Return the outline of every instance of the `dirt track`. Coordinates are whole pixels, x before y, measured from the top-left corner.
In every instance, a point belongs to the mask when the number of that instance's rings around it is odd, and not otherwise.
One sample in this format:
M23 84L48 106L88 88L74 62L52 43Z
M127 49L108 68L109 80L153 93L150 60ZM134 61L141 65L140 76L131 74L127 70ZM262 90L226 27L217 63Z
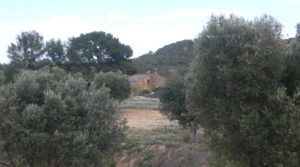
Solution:
M121 115L125 118L126 118L128 122L127 123L128 127L134 129L143 129L148 130L156 128L163 126L171 125L175 125L177 123L169 121L167 117L163 115L158 111L153 110L149 110L129 109L124 109L122 110L121 111Z

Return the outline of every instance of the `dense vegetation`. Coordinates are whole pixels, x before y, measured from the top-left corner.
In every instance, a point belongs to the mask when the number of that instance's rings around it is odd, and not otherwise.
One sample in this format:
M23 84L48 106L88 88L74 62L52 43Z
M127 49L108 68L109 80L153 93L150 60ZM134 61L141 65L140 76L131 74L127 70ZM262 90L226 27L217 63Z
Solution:
M116 73L110 72L104 73L100 72L95 76L94 83L95 88L100 88L104 86L110 89L110 95L111 97L119 100L120 101L122 101L126 99L130 96L131 90L130 83L126 76L125 76L120 73Z
M59 40L52 40L44 42L42 35L34 31L24 32L17 36L16 43L12 43L8 48L8 56L11 61L11 66L18 69L22 68L27 69L38 69L46 65L51 66L57 66L73 73L80 72L84 74L88 77L92 77L92 73L103 71L103 72L112 71L121 71L127 74L134 74L136 70L129 59L132 55L132 49L127 45L121 44L118 39L112 36L111 34L103 32L93 32L85 34L82 34L78 37L70 38L68 42L64 43Z
M184 121L193 122L204 128L204 134L206 142L209 147L209 151L212 156L211 165L216 166L240 167L267 166L299 166L300 149L300 121L299 91L300 79L300 70L299 65L300 61L300 25L298 25L296 39L286 40L282 39L280 23L270 16L266 16L250 21L232 15L228 18L212 16L207 25L195 41L195 45L197 56L186 79L182 81L179 77L171 79L163 89L161 96L162 112L168 114L171 119L176 119L180 122ZM192 116L193 120L187 120Z
M267 16L251 21L247 21L242 18L232 16L228 19L222 16L218 17L213 16L199 37L196 41L198 49L198 56L192 67L190 77L188 80L189 86L187 95L189 104L188 107L192 114L197 118L198 122L205 130L206 135L211 151L213 151L216 159L216 165L227 166L242 166L246 167L259 166L299 166L299 147L300 135L299 131L300 123L299 124L300 115L298 99L298 93L288 97L285 86L280 82L284 75L284 59L286 56L286 46L281 34L281 24L271 17Z
M297 31L296 38L292 40L291 39L289 44L288 42L289 51L288 49L288 54L285 58L285 66L286 66L283 79L282 81L285 86L287 90L287 94L291 96L292 96L296 93L300 83L300 65L299 67L300 61L300 24L298 24L297 27Z
M5 82L5 77L2 71L0 71L0 85L4 84Z
M177 74L172 74L168 79L166 84L159 92L160 108L160 112L167 116L170 120L177 120L179 124L186 128L188 128L192 131L193 138L195 138L197 127L197 125L195 121L195 117L189 113L187 108L186 93L186 85L184 81L184 77Z
M167 81L166 86L164 86L160 92L160 101L161 103L160 110L172 120L178 120L181 125L184 125L190 122L187 120L185 115L188 111L187 112L185 93L185 88L184 81L183 77L173 74Z
M192 61L194 57L193 50L193 44L195 43L191 40L185 40L167 45L159 49L155 52L150 52L137 58L132 60L133 64L137 67L138 73L145 73L149 71L153 72L157 72L160 74L167 75L171 72L175 71L179 73L184 73L188 71L190 64Z
M0 64L0 162L5 165L14 167L21 166L37 167L92 166L101 166L110 165L112 156L118 149L124 136L125 122L118 115L118 102L129 97L131 91L128 78L121 73L134 74L135 70L129 59L133 55L130 47L120 43L118 39L109 34L102 32L93 32L70 39L68 43L57 40L44 41L42 36L35 31L23 32L17 36L17 40L8 47L8 56L11 60L10 64Z
M104 32L90 32L92 33L82 34L78 37L69 39L69 44L67 48L67 57L69 61L68 64L72 70L86 71L89 72L96 70L97 72L102 71L106 72L109 71L114 71L119 70L123 72L127 72L129 74L135 73L135 71L131 71L133 68L129 66L130 64L128 64L130 62L129 58L131 57L133 52L131 48L128 46L120 43L118 39L113 37L112 35Z
M10 64L0 64L0 156L10 166L43 166L55 167L74 166L107 166L107 161L119 147L124 135L125 124L117 115L118 103L130 96L130 85L125 74L144 73L150 71L169 76L166 86L160 89L161 112L185 127L192 127L193 131L198 127L203 128L205 141L209 149L211 166L245 167L264 166L262 167L284 166L295 167L300 165L300 108L299 104L300 66L300 24L298 24L295 39L284 40L281 33L282 25L269 15L251 21L232 15L230 17L220 16L212 16L204 29L194 41L188 40L180 41L144 55L131 61L132 51L130 47L120 43L118 39L104 32L93 32L70 38L68 42L57 40L44 41L42 36L35 31L23 32L17 37L17 41L8 47L8 56L11 60Z
M37 71L26 70L19 73L15 79L14 83L9 83L0 87L0 154L5 155L9 165L15 167L20 166L39 167L50 166L48 167L93 166L102 166L106 164L108 160L118 147L124 135L123 132L125 125L123 121L118 117L116 103L114 99L110 98L109 89L104 87L97 88L93 86L87 88L88 83L79 75L72 76L68 74L63 70L56 67L52 68L43 68Z

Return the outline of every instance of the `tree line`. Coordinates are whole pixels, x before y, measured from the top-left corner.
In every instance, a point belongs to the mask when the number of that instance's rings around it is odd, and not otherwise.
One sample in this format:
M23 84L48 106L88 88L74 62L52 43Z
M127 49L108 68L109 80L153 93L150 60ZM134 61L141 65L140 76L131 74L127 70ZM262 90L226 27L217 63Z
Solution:
M194 51L193 50L194 44L193 40L183 40L165 46L161 48L154 52L150 52L143 55L137 58L132 59L133 66L134 64L137 69L137 73L147 73L148 71L155 72L156 72L162 75L167 76L171 73L176 72L181 74L185 73L189 70L189 66L192 61L195 57Z
M14 68L14 70L21 69L38 69L44 66L56 66L75 73L80 72L88 76L89 74L104 71L102 72L115 71L121 71L122 73L131 75L137 72L130 59L133 52L130 46L120 43L120 41L111 34L103 32L93 32L81 35L77 37L71 37L67 42L63 42L60 40L56 40L52 39L48 41L45 41L42 35L35 31L29 31L27 32L22 32L16 39L16 43L11 43L7 51L10 62L9 68ZM8 71L12 71L12 69L8 69Z
M12 62L0 66L0 164L12 167L24 166L33 167L105 166L113 165L113 154L119 150L125 135L124 133L126 128L125 120L119 117L119 112L118 104L130 96L131 90L130 84L126 74L131 74L135 71L129 59L133 55L130 47L120 43L118 39L109 34L102 32L95 32L83 34L76 38L71 38L67 44L57 40L43 41L43 37L34 31L21 33L17 38L17 42L11 44L8 48L8 56Z

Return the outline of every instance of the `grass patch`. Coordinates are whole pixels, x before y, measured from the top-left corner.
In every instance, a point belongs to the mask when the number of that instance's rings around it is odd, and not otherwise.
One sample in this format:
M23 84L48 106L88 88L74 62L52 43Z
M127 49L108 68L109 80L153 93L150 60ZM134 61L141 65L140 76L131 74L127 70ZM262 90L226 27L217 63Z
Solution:
M167 161L172 164L173 160L176 165L179 156L184 157L189 159L186 160L193 165L188 166L195 166L196 164L192 164L197 161L203 154L204 145L202 141L202 134L198 133L195 141L191 141L187 143L182 140L181 134L184 129L178 125L174 125L170 126L167 126L151 130L138 130L128 129L126 133L126 139L123 145L123 149L121 158L121 162L127 165L132 164L139 167L150 167L159 166ZM163 158L168 156L168 159Z
M121 148L128 150L132 149L133 148L138 146L140 144L138 143L133 140L126 140L125 145Z
M168 148L178 148L180 146L173 143L167 143L164 145Z
M130 139L126 139L126 140L123 146L122 147L123 150L127 150L128 154L128 155L140 153L142 151L141 144L135 140Z
M139 164L139 167L152 167L152 165L150 164L144 164L143 162Z
M147 153L144 157L144 159L142 160L147 161L151 161L149 160L153 159L154 156L153 153Z
M168 126L155 129L151 130L128 130L127 133L127 140L131 140L135 142L140 144L140 146L141 146L163 145L169 148L184 148L188 150L200 150L200 148L203 148L203 138L202 133L198 132L196 136L196 140L187 142L182 139L182 131L187 131L180 126L178 125L174 125L172 126ZM130 142L129 145L130 147Z
M123 109L136 109L153 110L158 110L159 106L159 100L156 98L148 98L137 96L133 97L132 97L124 101L120 104L120 108Z

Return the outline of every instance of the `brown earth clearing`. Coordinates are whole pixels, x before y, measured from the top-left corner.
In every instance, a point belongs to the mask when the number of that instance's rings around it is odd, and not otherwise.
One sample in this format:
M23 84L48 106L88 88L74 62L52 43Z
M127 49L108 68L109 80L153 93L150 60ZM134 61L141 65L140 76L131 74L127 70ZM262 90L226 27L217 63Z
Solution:
M148 130L165 126L175 125L178 124L174 121L171 122L166 116L162 115L159 111L153 110L149 110L131 109L123 109L122 111L121 109L121 114L123 117L127 119L127 124L130 129L141 129Z
M199 130L195 141L192 141L189 131L180 127L176 121L169 121L167 117L163 115L157 110L133 109L121 109L121 116L127 119L128 129L126 133L126 138L122 145L122 150L117 155L115 159L117 167L208 167L208 160L206 154L206 148L203 142L203 134Z

